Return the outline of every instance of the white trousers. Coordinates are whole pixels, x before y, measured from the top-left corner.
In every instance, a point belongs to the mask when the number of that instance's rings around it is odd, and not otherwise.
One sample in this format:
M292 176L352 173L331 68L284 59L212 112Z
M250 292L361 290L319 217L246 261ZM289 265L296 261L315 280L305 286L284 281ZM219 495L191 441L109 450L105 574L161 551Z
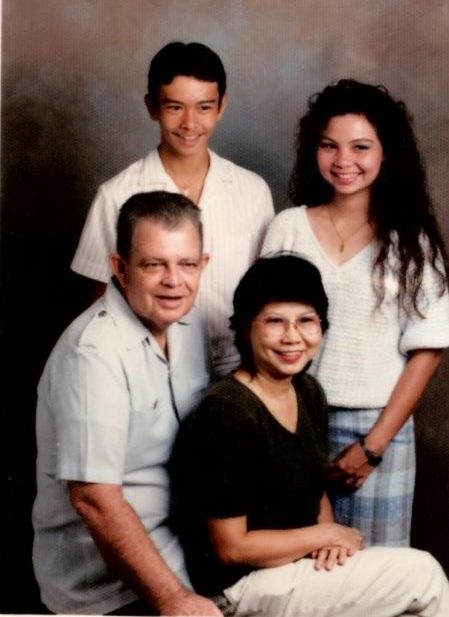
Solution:
M313 559L303 559L280 567L257 570L242 578L235 584L225 590L224 594L235 607L235 615L239 617L261 616L280 617L284 616L299 617L397 617L401 615L418 615L424 617L449 617L449 583L440 565L429 553L408 548L371 547L358 552L342 566L336 566L330 571L315 571Z

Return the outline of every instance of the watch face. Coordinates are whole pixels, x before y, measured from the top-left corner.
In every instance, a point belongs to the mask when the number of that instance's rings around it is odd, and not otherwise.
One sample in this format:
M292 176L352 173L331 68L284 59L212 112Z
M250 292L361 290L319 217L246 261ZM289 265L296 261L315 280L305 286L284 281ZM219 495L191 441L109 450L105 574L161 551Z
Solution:
M372 466L376 466L380 464L382 460L382 457L380 456L375 455L370 452L365 452L366 456L367 454L368 463Z

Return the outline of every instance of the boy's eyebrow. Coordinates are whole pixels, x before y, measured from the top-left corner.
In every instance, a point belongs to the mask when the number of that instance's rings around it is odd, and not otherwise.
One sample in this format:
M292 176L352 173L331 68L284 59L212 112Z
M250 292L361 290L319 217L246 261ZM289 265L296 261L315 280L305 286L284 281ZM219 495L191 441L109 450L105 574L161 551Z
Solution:
M185 104L181 101L164 96L162 96L161 99L161 103L173 103L181 105ZM203 100L197 102L194 104L206 104L215 103L218 101L218 97L215 97L215 98Z

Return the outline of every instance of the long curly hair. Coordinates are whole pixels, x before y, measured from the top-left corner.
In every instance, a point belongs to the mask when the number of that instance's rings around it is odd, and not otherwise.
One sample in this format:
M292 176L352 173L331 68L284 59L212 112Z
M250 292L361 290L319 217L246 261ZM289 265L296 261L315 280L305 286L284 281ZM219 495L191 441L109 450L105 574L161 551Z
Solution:
M379 246L379 250L373 266L373 283L379 307L385 296L385 279L390 251L397 257L399 265L397 273L399 287L398 302L409 315L412 311L421 316L420 308L421 290L425 264L428 260L440 280L440 294L444 294L449 270L448 258L428 190L424 165L418 149L413 129L411 116L404 102L394 100L385 87L366 84L352 79L343 79L309 98L307 113L299 121L296 145L296 160L289 184L289 198L294 205L306 204L310 207L331 203L334 195L332 186L321 176L317 163L317 150L321 137L331 118L347 114L364 115L375 129L383 149L384 157L380 172L372 186L369 210L369 219L374 225Z

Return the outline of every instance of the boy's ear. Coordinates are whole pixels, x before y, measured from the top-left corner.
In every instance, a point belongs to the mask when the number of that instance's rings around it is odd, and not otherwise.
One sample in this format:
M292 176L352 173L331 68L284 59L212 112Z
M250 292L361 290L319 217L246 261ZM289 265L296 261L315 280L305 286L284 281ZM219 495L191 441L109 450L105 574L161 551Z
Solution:
M155 109L152 103L151 98L147 93L144 98L145 105L150 116L152 120L158 121L159 117L159 109Z
M219 109L219 120L222 117L227 107L228 103L228 95L225 93L222 98L221 101Z

